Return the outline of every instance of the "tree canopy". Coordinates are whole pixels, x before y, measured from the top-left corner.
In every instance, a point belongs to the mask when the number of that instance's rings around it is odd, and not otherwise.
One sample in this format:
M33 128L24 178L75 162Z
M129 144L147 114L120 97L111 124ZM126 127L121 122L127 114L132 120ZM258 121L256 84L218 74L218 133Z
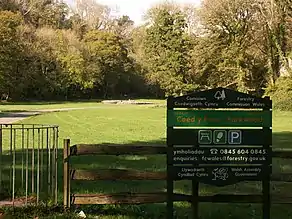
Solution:
M58 1L36 0L27 1L11 0L2 0L0 6L0 92L8 94L14 100L34 99L38 100L78 98L117 98L126 94L135 97L166 97L170 95L179 95L196 90L221 86L259 95L277 90L290 89L290 82L281 87L282 82L291 81L292 22L292 0L203 0L200 9L190 5L183 6L171 3L164 3L153 6L147 13L143 24L138 26L126 14L119 17L113 16L112 9L93 0L76 0L76 7L72 9L66 4Z

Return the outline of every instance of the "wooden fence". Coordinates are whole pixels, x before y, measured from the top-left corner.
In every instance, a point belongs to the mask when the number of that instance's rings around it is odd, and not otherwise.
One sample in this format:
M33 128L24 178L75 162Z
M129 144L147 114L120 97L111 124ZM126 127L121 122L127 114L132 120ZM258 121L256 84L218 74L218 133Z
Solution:
M79 144L70 146L70 140L65 138L64 143L64 207L69 209L71 205L92 204L134 204L157 203L163 203L167 201L167 193L162 192L156 193L126 193L104 194L71 194L70 189L70 182L73 180L90 180L94 181L101 180L166 180L167 176L166 172L153 172L113 169L99 169L95 171L90 170L70 169L70 156L95 155L151 155L166 154L167 150L167 146L135 145L109 145L87 144ZM237 203L262 203L262 195L236 194L217 194L213 195L199 196L199 202ZM274 204L292 204L292 195L275 195L271 194L271 202ZM282 173L280 174L272 174L271 181L292 182L292 173ZM273 158L292 158L292 150L286 149L273 150ZM179 194L174 194L174 201L186 201L191 203L193 199L191 195Z

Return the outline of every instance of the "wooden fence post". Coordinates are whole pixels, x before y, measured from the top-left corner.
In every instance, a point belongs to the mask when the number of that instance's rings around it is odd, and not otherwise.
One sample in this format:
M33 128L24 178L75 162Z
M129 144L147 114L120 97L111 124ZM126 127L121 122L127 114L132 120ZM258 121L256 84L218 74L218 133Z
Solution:
M64 139L64 143L63 158L63 178L64 176L63 182L64 202L64 208L70 208L70 180L69 167L70 149L70 139Z
M3 151L2 146L2 125L0 125L0 195L2 192L2 179L3 181L2 176L2 149Z

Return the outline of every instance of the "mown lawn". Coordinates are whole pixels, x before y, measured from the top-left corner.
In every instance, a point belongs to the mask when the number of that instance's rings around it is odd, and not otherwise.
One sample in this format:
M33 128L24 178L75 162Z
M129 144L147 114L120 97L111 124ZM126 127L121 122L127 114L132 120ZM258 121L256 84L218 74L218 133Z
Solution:
M118 106L108 105L102 105L97 109L78 110L67 112L62 112L50 113L27 119L20 123L41 124L58 124L60 128L60 146L64 138L70 138L71 144L84 143L147 143L165 144L166 130L165 114L166 110L164 107L142 106L132 106L122 105ZM99 168L125 168L156 171L162 171L166 170L166 161L165 156L159 155L155 156L92 156L74 157L72 162L75 167L91 169L97 170ZM165 218L165 204L150 204L148 205L133 205L81 206L78 208L83 210L87 214L98 215L100 219L136 219ZM113 182L109 181L85 182L80 181L72 183L72 192L81 193L101 193L124 192L128 191L135 192L146 192L165 191L166 187L166 182L162 181L117 181ZM261 205L245 204L218 204L206 203L200 205L200 219L261 219ZM273 121L273 147L278 148L287 148L292 147L292 112L274 112ZM238 184L221 188L200 184L200 194L207 194L221 192L248 193L246 192L260 193L261 187L259 183L238 183ZM277 219L279 218L284 219L292 218L292 209L288 206L273 205L272 210L272 218ZM191 218L191 209L189 203L175 203L177 218ZM278 172L284 170L292 173L292 163L288 161L283 161L273 159L273 171ZM175 192L182 193L190 193L192 188L189 181L180 181L175 183ZM292 189L289 184L273 184L273 191L279 193L289 193ZM59 201L62 202L62 160L59 160ZM82 103L78 106L83 107ZM60 149L60 157L62 156Z
M102 107L105 105L104 104L100 102L103 100L84 100L82 101L53 101L33 102L1 102L0 107L0 112L19 111L30 111L48 109L72 108L76 108L97 107ZM160 100L152 99L151 100L145 99L136 99L135 101L149 102L156 103L165 103L165 101L164 100Z

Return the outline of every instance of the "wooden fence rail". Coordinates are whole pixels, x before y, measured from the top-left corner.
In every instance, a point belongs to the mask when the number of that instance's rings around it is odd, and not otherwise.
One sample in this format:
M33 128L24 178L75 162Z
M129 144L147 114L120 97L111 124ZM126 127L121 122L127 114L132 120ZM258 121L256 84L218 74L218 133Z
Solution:
M70 146L70 140L65 138L64 143L64 207L68 208L72 205L79 204L134 204L157 203L162 203L167 201L167 196L166 192L150 193L125 193L103 194L71 194L70 189L71 180L89 180L93 181L102 180L166 180L167 176L166 172L157 172L117 169L104 169L92 170L76 169L70 168L70 156L95 155L157 155L159 154L166 155L167 150L166 146L148 145L124 145L102 144L79 144ZM245 194L218 194L214 195L207 195L199 196L199 202L219 202L223 203L227 202L240 203L262 203L263 196L260 194L249 195ZM292 195L275 195L271 194L271 202L274 204L292 204ZM292 158L292 149L273 149L273 158ZM279 174L271 174L271 181L292 182L292 173L283 173ZM174 194L174 201L183 201L192 202L192 196L184 194Z

